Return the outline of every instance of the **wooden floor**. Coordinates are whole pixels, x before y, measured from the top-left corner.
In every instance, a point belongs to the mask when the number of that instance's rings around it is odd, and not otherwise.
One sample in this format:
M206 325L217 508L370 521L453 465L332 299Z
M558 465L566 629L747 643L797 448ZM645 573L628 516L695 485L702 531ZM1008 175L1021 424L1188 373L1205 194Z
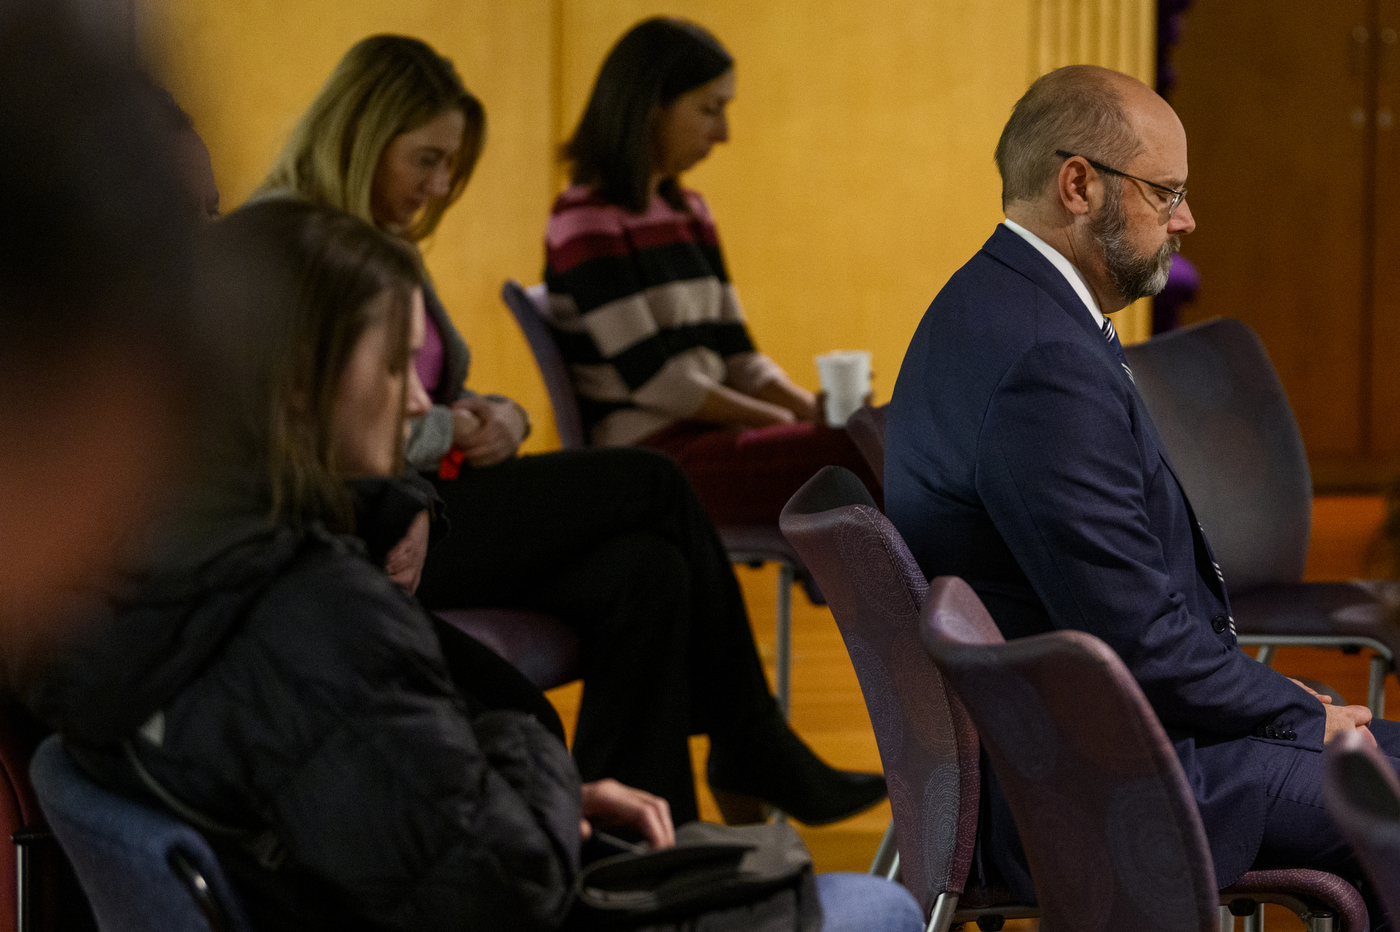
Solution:
M854 672L829 609L810 605L800 593L794 599L794 661L792 722L797 731L831 764L849 769L878 770L881 763ZM1378 496L1328 496L1315 500L1312 544L1307 567L1308 580L1352 579L1373 572L1372 550L1385 510ZM836 825L819 828L798 827L813 853L818 871L867 869L890 818L887 802L868 812ZM1338 652L1286 647L1278 652L1274 665L1284 673L1311 677L1332 685L1351 703L1365 702L1368 655L1345 656ZM776 570L738 569L759 646L772 680ZM719 821L718 811L704 784L705 738L694 738L691 755L696 762L702 818ZM580 683L549 693L569 728L577 712ZM1265 920L1272 932L1304 928L1291 913L1270 907ZM1388 718L1400 720L1400 692L1393 677L1388 680ZM1007 930L1037 929L1035 922L1007 922Z

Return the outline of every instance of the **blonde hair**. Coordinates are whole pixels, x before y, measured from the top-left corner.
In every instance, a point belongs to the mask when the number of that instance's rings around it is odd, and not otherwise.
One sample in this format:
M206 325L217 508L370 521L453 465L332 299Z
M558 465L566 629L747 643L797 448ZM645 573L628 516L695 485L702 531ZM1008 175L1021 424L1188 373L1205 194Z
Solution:
M371 201L374 176L382 153L398 135L421 127L449 109L458 109L465 118L462 144L447 195L430 201L410 227L397 233L415 243L432 234L446 210L460 197L484 145L485 115L480 101L466 89L451 62L420 40L397 35L376 35L360 41L345 54L292 132L286 145L253 197L289 196L340 209L373 224Z

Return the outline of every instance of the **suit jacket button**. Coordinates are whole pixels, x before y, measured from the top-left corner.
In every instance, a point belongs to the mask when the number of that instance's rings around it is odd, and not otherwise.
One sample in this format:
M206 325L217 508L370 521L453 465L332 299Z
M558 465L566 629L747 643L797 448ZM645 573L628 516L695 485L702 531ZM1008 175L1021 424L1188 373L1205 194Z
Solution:
M1229 620L1225 614L1219 614L1213 618L1211 623L1213 630L1217 633L1222 633L1228 628Z
M1265 738L1276 739L1278 736L1278 730L1275 725L1270 725L1265 728Z
M1289 729L1284 733L1283 737L1287 740L1296 740L1296 733L1293 729Z

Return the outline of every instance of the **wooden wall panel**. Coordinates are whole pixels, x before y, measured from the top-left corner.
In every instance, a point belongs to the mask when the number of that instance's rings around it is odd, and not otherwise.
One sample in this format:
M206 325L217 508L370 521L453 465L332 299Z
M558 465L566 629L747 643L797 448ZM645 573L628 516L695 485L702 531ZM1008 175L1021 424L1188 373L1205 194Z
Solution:
M1373 439L1376 456L1388 462L1387 474L1400 477L1400 125L1396 125L1400 117L1400 0L1380 0L1374 25L1377 80L1374 112L1376 187L1373 203L1375 244L1369 258L1372 266L1374 340L1371 359L1373 378L1372 403Z
M1190 136L1190 200L1199 229L1184 240L1183 252L1200 267L1203 283L1200 297L1185 309L1189 321L1218 315L1242 318L1260 334L1287 389L1314 467L1365 454L1367 441L1365 353L1369 338L1363 318L1367 272L1364 252L1366 196L1365 69L1356 63L1353 28L1367 22L1368 0L1317 0L1289 5L1286 14L1271 0L1199 0L1185 16L1185 37L1176 54L1181 80L1172 98Z

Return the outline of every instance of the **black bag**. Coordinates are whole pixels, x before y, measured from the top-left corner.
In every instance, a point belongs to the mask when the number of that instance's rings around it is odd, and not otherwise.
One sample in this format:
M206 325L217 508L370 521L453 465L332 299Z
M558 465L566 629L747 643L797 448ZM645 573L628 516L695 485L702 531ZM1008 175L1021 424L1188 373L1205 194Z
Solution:
M613 932L620 929L641 932L705 932L725 930L748 932L819 932L823 922L810 853L794 829L785 823L733 827L694 821L677 830L676 848L637 854L621 854L599 860L585 867L578 878L574 908L565 928L579 932Z

